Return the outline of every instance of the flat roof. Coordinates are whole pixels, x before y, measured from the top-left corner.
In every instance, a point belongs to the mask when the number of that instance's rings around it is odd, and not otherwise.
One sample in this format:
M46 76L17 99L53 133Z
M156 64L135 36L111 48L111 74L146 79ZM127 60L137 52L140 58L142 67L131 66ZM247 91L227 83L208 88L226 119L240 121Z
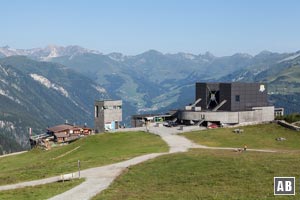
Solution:
M132 115L132 118L138 118L153 117L169 117L173 115L167 114L140 114L138 115Z
M253 84L262 83L266 83L264 82L240 82L236 81L238 82L196 82L196 83L211 84L229 84L242 83L245 84L243 83L248 84Z
M52 132L59 132L67 130L75 130L86 129L90 129L91 131L91 128L87 127L74 125L66 124L63 124L59 125L47 128L47 130L51 131Z
M99 102L112 101L123 101L119 99L119 100L106 99L104 100L95 100L95 102Z

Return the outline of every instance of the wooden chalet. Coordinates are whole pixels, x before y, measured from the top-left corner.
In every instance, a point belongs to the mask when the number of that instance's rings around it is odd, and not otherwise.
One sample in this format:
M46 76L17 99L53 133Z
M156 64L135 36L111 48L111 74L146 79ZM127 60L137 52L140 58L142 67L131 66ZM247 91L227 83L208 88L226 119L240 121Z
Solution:
M85 126L84 127L71 125L69 124L61 124L63 125L59 125L52 127L48 128L47 131L48 134L54 136L54 140L59 143L68 143L78 139L82 136L85 135L89 135L92 133L92 129Z

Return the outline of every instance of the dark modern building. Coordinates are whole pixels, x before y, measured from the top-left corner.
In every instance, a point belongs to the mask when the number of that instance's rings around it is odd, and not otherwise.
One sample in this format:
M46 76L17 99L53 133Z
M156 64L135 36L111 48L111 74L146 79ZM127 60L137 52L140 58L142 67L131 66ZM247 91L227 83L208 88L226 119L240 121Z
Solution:
M178 112L178 119L183 122L188 123L199 124L211 122L215 123L224 124L256 123L265 122L274 120L274 106L270 105L268 101L267 86L265 83L246 83L234 82L232 83L196 83L195 98L195 103Z
M196 100L201 99L201 101L195 105L200 107L204 110L212 110L218 106L218 105L223 104L217 109L224 111L245 111L250 110L254 107L260 107L269 106L268 100L267 89L266 84L262 83L248 83L235 82L231 83L196 83Z

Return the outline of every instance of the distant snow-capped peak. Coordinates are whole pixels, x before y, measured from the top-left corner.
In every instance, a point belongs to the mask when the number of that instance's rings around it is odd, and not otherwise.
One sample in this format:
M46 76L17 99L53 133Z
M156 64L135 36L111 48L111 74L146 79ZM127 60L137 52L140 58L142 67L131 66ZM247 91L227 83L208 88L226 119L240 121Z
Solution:
M196 57L196 56L190 53L187 53L181 52L177 54L180 55L182 58L190 60L194 60Z
M300 56L300 52L298 52L292 55L289 55L289 56L277 62L278 63L280 63L286 61L292 60Z
M117 61L121 61L121 62L125 60L126 56L123 55L123 54L115 52L111 53L106 55L108 56L108 57L113 60Z
M0 53L7 57L10 56L18 55L22 55L32 57L39 60L44 60L46 61L51 59L52 58L64 56L71 56L83 54L87 53L100 54L101 54L99 51L86 49L82 47L74 45L70 46L62 47L64 46L50 45L49 45L44 48L21 49L15 49L11 48L8 46L0 47Z
M84 54L86 53L101 54L99 51L86 49L82 47L74 45L65 47L53 45L49 45L45 48L40 50L39 54L43 55L45 56L40 56L40 59L43 60L47 61L52 59L52 58L65 56L73 58L72 57L74 56Z

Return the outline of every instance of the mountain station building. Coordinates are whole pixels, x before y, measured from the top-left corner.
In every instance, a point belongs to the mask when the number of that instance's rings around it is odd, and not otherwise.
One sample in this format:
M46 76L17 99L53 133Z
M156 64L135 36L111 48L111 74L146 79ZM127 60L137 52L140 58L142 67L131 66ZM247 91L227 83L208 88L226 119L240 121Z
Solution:
M221 125L232 125L237 124L269 122L274 120L274 106L270 105L268 101L267 85L264 83L249 83L233 82L231 83L196 83L195 101L192 105L186 106L184 110L179 110L177 114L177 118L181 123L190 124L206 125L209 123L215 123Z

